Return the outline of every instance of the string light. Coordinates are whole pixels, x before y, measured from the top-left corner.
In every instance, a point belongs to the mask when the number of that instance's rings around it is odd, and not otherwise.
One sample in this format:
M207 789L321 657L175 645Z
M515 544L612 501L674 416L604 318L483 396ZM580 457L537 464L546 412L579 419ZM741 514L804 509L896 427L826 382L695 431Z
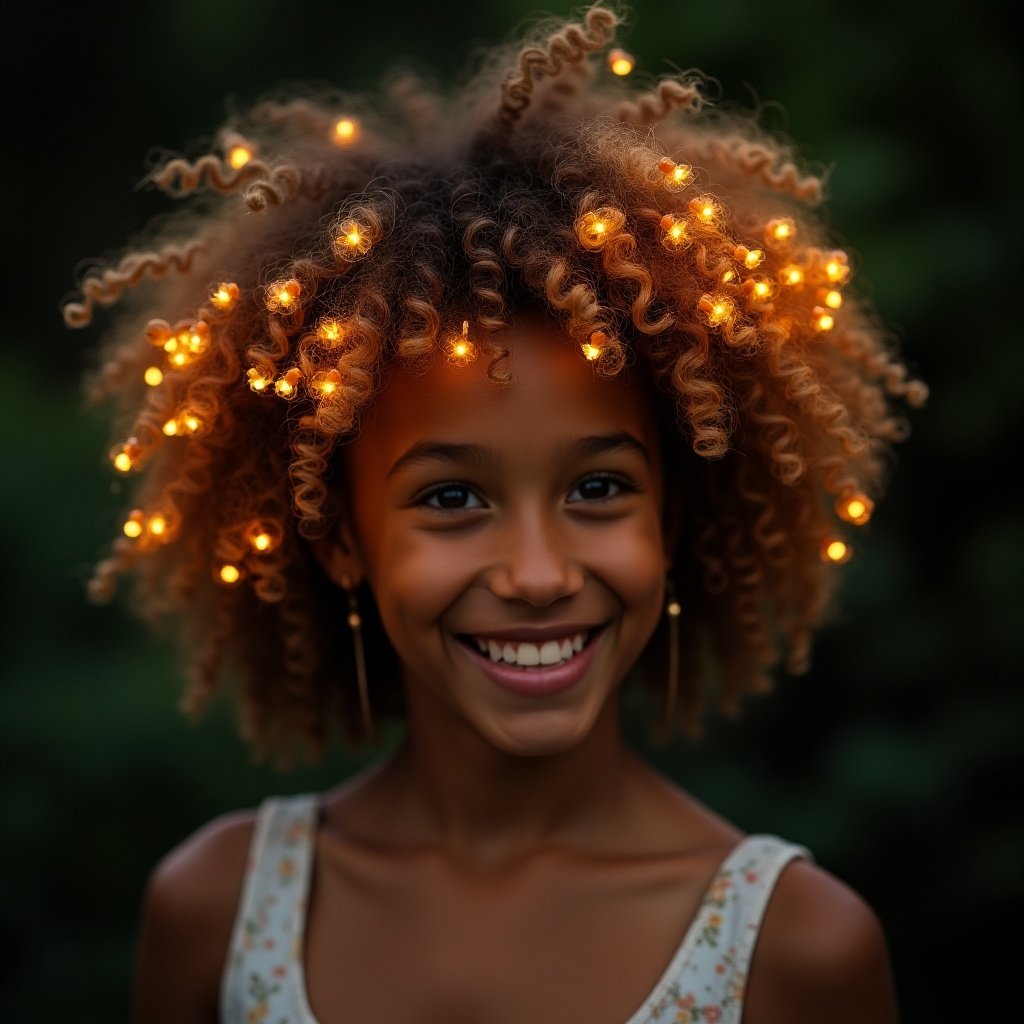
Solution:
M817 295L819 302L828 308L834 310L841 308L843 301L843 296L841 292L836 289L830 289L822 288L818 290Z
M600 359L608 340L604 332L596 331L591 334L589 341L585 342L581 342L580 346L582 353L587 360L592 362Z
M703 196L692 199L688 204L690 210L700 222L706 225L713 225L720 217L722 212L718 203L711 196Z
M146 368L143 375L144 382L151 387L158 387L162 382L164 377L163 372L158 366L153 365Z
M239 143L230 147L227 155L228 163L233 169L238 170L242 168L252 160L253 156L252 150L244 144Z
M455 365L464 366L475 360L477 354L475 345L469 338L469 321L464 319L460 333L449 336L445 344L445 353L449 362Z
M804 272L802 268L795 264L791 264L782 268L779 272L779 279L782 284L788 287L798 287L803 284L804 278Z
M249 388L257 393L264 392L270 385L271 379L262 372L256 368L250 368L247 372L247 380Z
M337 146L347 146L357 141L360 133L360 127L357 121L349 117L340 117L333 122L331 133L331 139Z
M292 278L276 280L267 287L265 301L267 309L272 312L292 312L297 306L302 289L300 283Z
M719 294L704 294L698 302L698 309L704 316L705 322L712 327L720 326L731 321L735 315L735 306L732 300L727 296Z
M326 398L335 394L342 383L341 373L336 368L331 370L316 373L310 383L311 390L321 398Z
M835 325L835 319L831 312L825 308L820 306L815 306L812 310L811 319L812 327L819 332L826 332L832 330Z
M146 520L145 527L147 533L152 537L156 539L163 539L167 537L168 532L168 524L164 515L157 513L151 516Z
M826 276L829 282L835 284L841 283L846 280L850 272L848 262L848 258L845 252L837 250L831 253L825 264L824 268Z
M364 255L372 245L373 239L366 228L353 219L345 219L338 227L335 233L334 242L336 251L345 258Z
M633 70L635 66L635 60L632 55L621 49L612 49L608 55L608 65L611 71L616 75L622 77L630 74Z
M775 248L780 248L789 244L796 236L796 227L794 221L789 218L774 218L769 220L765 228L765 239L767 244Z
M844 564L851 559L853 552L852 547L843 539L836 537L830 537L823 541L821 547L821 556L824 561L833 564Z
M774 289L772 282L768 278L758 275L747 279L743 282L743 288L746 293L752 302L760 303L768 301L772 296Z
M324 318L317 322L316 335L319 341L329 348L336 348L342 345L346 336L346 329L340 321L332 318Z
M204 425L202 420L191 411L183 409L174 417L166 421L161 429L167 437L194 435L202 430Z
M145 517L143 512L138 509L134 509L129 515L122 528L124 535L131 539L135 539L139 537L143 534L145 527Z
M256 520L251 523L246 532L246 539L251 549L258 554L266 554L276 549L280 544L282 537L280 527L274 524Z
M136 438L132 437L111 450L109 457L114 469L121 473L127 473L137 466L141 451L141 446Z
M749 249L743 245L738 245L734 250L733 255L736 260L741 263L748 269L755 269L764 260L764 252L759 249Z
M618 209L607 207L602 207L585 214L578 218L575 226L577 237L581 245L588 249L595 250L602 248L606 243L624 223L625 215Z
M678 219L671 214L667 214L660 220L660 226L664 233L662 237L662 244L668 249L679 249L687 247L690 243L685 221Z
M284 374L275 381L274 386L275 393L279 396L286 399L293 399L297 393L297 386L302 377L301 370L297 367L291 367Z
M237 565L233 563L224 563L216 571L216 578L222 583L229 586L237 584L241 579L243 574L241 568Z
M664 176L664 186L673 191L683 190L689 183L693 175L693 169L691 165L684 163L678 164L667 157L663 157L658 164L658 169Z
M838 516L844 520L854 525L864 525L869 521L874 509L874 503L869 497L861 493L854 493L841 496L835 504L835 509Z
M221 282L210 296L210 301L213 306L219 310L225 311L231 308L238 299L240 292L237 284L229 282Z

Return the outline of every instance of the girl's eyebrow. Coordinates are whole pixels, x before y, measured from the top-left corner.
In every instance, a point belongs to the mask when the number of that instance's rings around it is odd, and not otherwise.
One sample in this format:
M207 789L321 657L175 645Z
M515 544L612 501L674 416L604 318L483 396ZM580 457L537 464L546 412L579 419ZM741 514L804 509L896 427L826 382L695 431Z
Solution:
M386 476L388 480L400 470L416 464L433 461L463 462L479 465L493 464L498 459L492 450L480 445L423 440L415 443L393 463ZM572 459L580 459L617 451L628 451L640 455L649 466L652 462L650 453L646 445L629 432L622 431L613 433L583 437L566 444L562 449L565 455Z

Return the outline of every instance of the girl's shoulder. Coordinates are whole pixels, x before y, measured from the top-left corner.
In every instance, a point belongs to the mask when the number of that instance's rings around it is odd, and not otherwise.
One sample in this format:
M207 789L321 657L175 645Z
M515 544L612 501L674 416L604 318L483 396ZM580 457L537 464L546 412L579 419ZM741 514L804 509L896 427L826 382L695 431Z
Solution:
M142 904L135 973L136 1018L157 1023L167 1020L216 1021L221 975L241 892L257 816L256 810L245 810L219 815L193 832L161 858L147 880Z

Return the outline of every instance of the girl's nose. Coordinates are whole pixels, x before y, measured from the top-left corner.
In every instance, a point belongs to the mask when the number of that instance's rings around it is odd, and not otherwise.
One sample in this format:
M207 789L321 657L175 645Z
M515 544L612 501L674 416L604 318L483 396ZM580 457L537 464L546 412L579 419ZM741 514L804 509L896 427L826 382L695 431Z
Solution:
M504 533L499 542L502 547L489 583L495 596L508 600L522 600L537 607L545 607L561 599L579 592L583 584L583 571L575 558L569 553L567 540L553 523L545 522L542 517L519 517Z

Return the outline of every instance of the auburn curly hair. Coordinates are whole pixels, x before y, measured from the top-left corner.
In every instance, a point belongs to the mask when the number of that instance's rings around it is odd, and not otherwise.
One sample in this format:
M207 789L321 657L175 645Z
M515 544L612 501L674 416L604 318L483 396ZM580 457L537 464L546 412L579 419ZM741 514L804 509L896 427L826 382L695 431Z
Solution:
M390 75L377 97L292 91L258 101L223 125L210 154L165 160L147 176L153 186L184 202L108 266L89 272L63 310L68 326L86 327L100 308L122 303L87 383L89 396L115 406L114 472L136 479L122 534L93 572L90 595L107 601L121 576L134 578L136 608L146 619L179 621L190 674L184 705L197 714L229 675L237 682L242 731L258 751L321 750L335 723L353 746L360 738L345 594L327 581L308 543L334 529L348 502L338 450L353 435L389 364L483 356L496 387L508 383L500 340L519 310L540 308L556 320L599 374L615 375L628 363L645 368L660 395L667 472L687 495L674 561L682 615L676 719L695 728L710 688L725 711L735 711L739 694L767 689L779 661L792 673L806 669L812 633L828 615L848 526L866 521L884 485L891 447L908 432L898 406L922 404L927 388L910 377L893 338L852 284L850 260L830 239L821 208L824 182L750 112L716 112L697 73L669 75L642 89L620 74L632 62L613 45L620 14L596 5L576 20L546 19L511 46L498 47L467 83L446 92L407 73ZM392 653L366 594L373 712L401 717L403 702ZM664 688L663 677L640 667L645 684Z

